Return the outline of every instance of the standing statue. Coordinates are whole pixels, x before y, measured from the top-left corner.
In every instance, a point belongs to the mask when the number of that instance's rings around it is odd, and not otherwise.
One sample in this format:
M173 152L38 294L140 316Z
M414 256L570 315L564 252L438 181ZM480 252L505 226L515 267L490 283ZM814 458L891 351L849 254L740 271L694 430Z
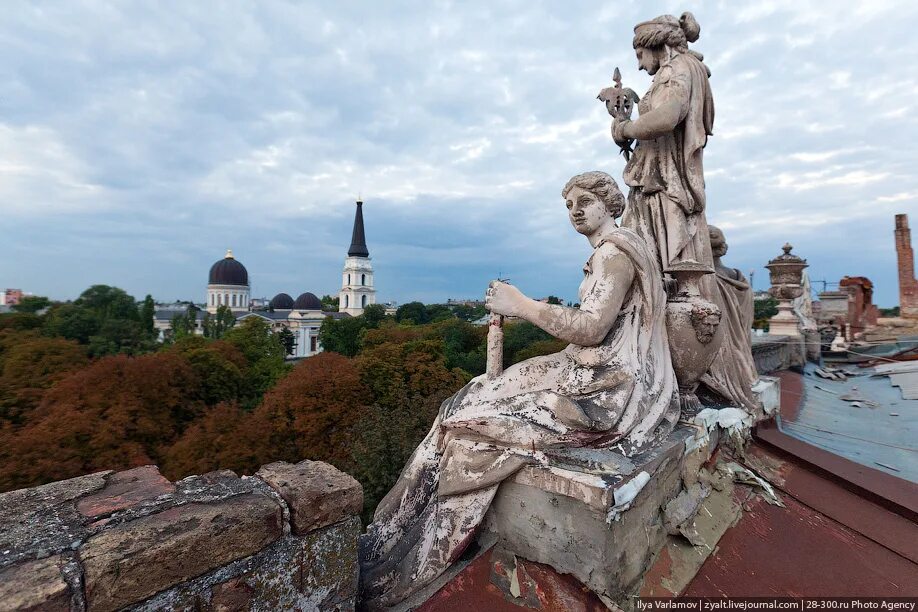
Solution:
M705 213L706 200L703 167L703 150L713 129L714 108L708 70L701 55L689 49L688 43L698 40L700 27L692 14L687 12L678 19L669 14L635 25L633 44L640 69L653 76L652 85L642 99L621 84L618 68L613 76L614 86L602 90L599 95L613 117L612 136L628 160L624 172L624 179L630 190L622 225L633 229L655 250L660 271L665 274L669 300L667 316L673 363L679 380L681 409L688 415L700 409L701 404L695 392L700 377L708 371L726 335L720 321L722 316ZM633 101L638 101L639 118L631 120Z
M443 403L431 430L409 460L395 486L380 503L366 534L360 538L361 587L363 604L368 610L392 607L439 576L471 543L502 481L527 464L546 464L550 449L577 447L607 447L629 456L653 446L673 429L679 414L675 378L668 351L665 321L665 294L655 254L635 231L615 225L626 201L614 180L603 172L590 172L573 177L562 190L572 226L590 242L593 252L583 269L579 308L545 304L526 297L512 285L497 281L490 283L485 302L492 314L521 317L570 344L560 352L519 362L493 378L479 376Z
M721 325L725 327L724 340L708 372L702 377L701 382L709 390L732 405L746 410L754 414L759 411L759 402L751 387L759 379L752 354L751 331L753 319L753 293L749 284L739 270L725 266L721 259L727 252L728 246L722 231L714 226L708 226L722 314Z
M712 261L705 214L705 188L703 172L703 149L713 128L714 108L708 70L701 55L688 49L688 43L698 40L700 27L691 13L686 12L678 19L668 14L636 25L633 44L640 68L654 77L651 87L638 104L639 118L631 120L629 104L622 105L621 112L613 113L612 135L616 143L625 150L636 140L637 145L625 168L624 179L630 191L622 226L632 228L656 250L660 268L664 272L676 264L687 261L712 266Z

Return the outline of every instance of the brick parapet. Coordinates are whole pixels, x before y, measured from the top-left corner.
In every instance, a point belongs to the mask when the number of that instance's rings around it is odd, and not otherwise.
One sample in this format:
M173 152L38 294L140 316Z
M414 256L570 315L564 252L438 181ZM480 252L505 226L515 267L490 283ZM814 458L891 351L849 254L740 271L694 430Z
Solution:
M0 598L6 610L65 610L94 612L107 610L354 609L357 585L357 539L363 494L355 479L322 462L304 462L297 464L276 463L263 468L265 479L220 471L170 482L152 465L119 472L102 472L0 495Z

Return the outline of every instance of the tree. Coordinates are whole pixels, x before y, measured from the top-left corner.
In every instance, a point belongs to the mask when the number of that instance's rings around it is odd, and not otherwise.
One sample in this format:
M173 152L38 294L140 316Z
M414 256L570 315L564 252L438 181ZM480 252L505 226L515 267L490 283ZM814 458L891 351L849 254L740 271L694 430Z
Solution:
M203 409L199 380L187 360L177 353L167 351L138 357L122 355L102 358L64 378L47 390L25 426L17 429L5 428L0 435L0 490L30 486L105 469L122 469L159 462L163 452Z
M230 469L244 473L253 473L261 464L280 460L296 462L306 459L327 461L346 471L352 467L351 451L353 427L362 416L369 396L353 360L333 353L322 353L299 362L293 370L265 395L263 402L254 411L249 412L230 402L224 402L210 409L170 447L164 465L166 475L172 479L217 469Z
M37 315L29 313L4 313L0 315L0 331L7 330L16 330L20 331L40 328L46 319Z
M504 368L522 360L531 346L537 343L555 340L552 336L540 328L527 321L518 321L505 324L504 329Z
M60 338L50 338L20 334L14 339L5 339L0 366L0 420L9 420L20 425L39 403L46 390L75 370L83 368L88 362L86 349L74 341Z
M185 337L172 345L169 350L176 352L186 358L200 380L201 399L208 405L214 405L221 402L234 402L239 400L245 387L245 379L248 368L248 363L245 357L237 347L224 341L209 341L200 336Z
M27 313L35 313L50 306L51 302L47 297L39 296L26 296L20 299L19 304L12 305L11 309L16 312Z
M296 336L289 328L283 327L277 334L283 344L286 356L293 355L296 349Z
M361 333L364 329L364 323L360 317L349 317L338 319L327 317L320 326L319 339L325 351L335 352L345 356L352 357L356 355L360 348Z
M379 325L386 317L385 307L379 304L372 304L365 307L361 316L367 329L376 329Z
M154 324L155 312L155 304L151 295L147 294L142 304L140 311L140 318L143 331L149 338L154 339L157 335Z
M459 369L447 369L442 340L415 340L400 344L391 342L366 348L357 360L362 382L368 387L373 399L373 405L357 423L353 450L354 474L364 487L364 518L368 520L379 501L394 484L407 459L430 428L441 403L465 384L469 377Z
M126 319L136 321L140 319L135 299L120 288L103 285L93 285L82 293L74 303L78 307L85 308L94 313L100 321L108 319Z
M273 333L269 323L259 317L251 317L244 320L241 325L237 326L225 333L224 340L239 349L247 361L249 366L245 379L241 400L244 407L254 406L268 389L278 380L290 370L285 361L286 350L279 336Z
M468 305L460 304L452 307L453 312L457 318L470 322L480 319L487 314L487 312L483 305L470 306Z
M209 312L205 312L202 322L203 334L205 338L219 339L223 337L226 332L234 326L236 322L236 318L229 306L225 305L219 305L213 317Z
M420 302L415 301L404 304L397 309L395 317L398 322L418 325L431 322L425 305Z
M449 306L442 304L432 304L425 307L427 319L430 322L435 322L447 320L455 318L455 316L452 310Z
M153 339L148 336L143 329L142 323L136 320L118 319L110 319L103 322L97 334L89 338L89 351L92 356L100 356L121 353L137 355L154 349Z
M195 315L190 312L183 314L177 314L173 316L170 324L171 332L171 337L173 341L189 337L195 335L195 324L196 322Z
M86 308L73 304L62 304L53 307L47 316L47 322L44 329L48 335L61 337L78 341L82 344L88 344L89 338L97 333L101 327L101 321L93 312Z
M367 330L376 329L386 318L384 306L374 304L366 307L362 315L354 317L345 317L338 320L328 316L322 323L319 333L319 339L325 351L330 351L351 357L355 356L360 350L363 338Z
M339 302L340 298L337 296L323 295L320 299L322 306L322 310L328 312L335 312L339 310Z
M547 304L554 305L563 305L563 303L561 299L555 296L551 295L547 297Z
M770 296L766 298L754 300L753 305L754 310L753 319L753 328L762 329L768 329L768 319L776 315L778 311L777 307L778 303L776 298Z

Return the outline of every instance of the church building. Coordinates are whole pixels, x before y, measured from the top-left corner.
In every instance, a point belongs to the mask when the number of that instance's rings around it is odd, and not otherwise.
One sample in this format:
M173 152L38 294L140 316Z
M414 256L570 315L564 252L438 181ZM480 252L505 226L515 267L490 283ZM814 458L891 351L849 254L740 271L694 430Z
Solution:
M279 332L285 327L295 335L295 348L287 359L297 359L311 356L323 350L318 336L321 324L328 317L343 318L362 314L365 306L376 303L376 293L373 276L373 268L366 243L362 208L363 202L358 200L350 245L344 266L338 311L325 311L319 298L311 292L303 292L295 299L283 292L274 296L265 308L253 309L250 283L247 268L228 250L223 258L212 265L209 272L204 310L212 314L221 306L228 306L235 316L237 324L251 317L258 317L270 323L272 330ZM154 317L154 324L162 340L171 330L173 316L186 314L189 308L185 303L158 307ZM202 335L204 311L198 310L196 314L195 333Z
M373 269L366 242L362 209L363 202L359 199L356 203L356 209L351 242L345 262L342 274L342 288L339 294L339 311L355 316L362 314L365 307L376 302L376 292L373 275Z

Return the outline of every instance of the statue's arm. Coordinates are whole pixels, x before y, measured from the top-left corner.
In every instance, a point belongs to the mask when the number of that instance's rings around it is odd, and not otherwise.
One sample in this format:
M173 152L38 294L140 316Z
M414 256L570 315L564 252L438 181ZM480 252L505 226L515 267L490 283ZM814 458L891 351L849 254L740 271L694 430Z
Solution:
M595 279L579 308L551 305L526 298L522 302L519 315L559 339L579 346L592 346L600 344L605 338L615 322L627 293L634 279L635 271L629 258L618 251L613 245L607 244L599 249L593 259L591 276Z
M689 108L689 94L690 86L685 75L679 73L670 75L655 95L655 99L662 99L653 109L641 114L639 118L629 122L624 122L620 129L624 137L639 140L646 140L653 139L672 132L685 117Z

